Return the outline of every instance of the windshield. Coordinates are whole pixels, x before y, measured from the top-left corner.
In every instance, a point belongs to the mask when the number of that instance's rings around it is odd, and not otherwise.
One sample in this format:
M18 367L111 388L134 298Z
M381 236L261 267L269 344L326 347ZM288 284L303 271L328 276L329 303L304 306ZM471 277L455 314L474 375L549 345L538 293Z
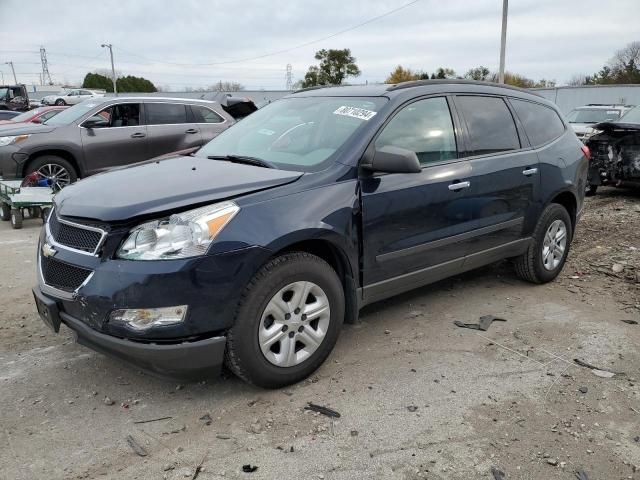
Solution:
M635 107L627 112L627 113L620 118L619 122L622 123L639 123L640 125L640 107Z
M212 140L197 152L197 156L225 156L230 155L256 157L272 163L278 168L297 171L319 171L332 161L333 154L365 125L379 110L388 99L382 97L306 97L281 99L250 115Z
M570 112L567 117L569 123L597 123L617 120L620 116L620 111L613 109L577 109Z
M91 100L87 100L62 111L58 114L42 123L49 125L67 125L76 121L95 107L100 103Z
M0 88L0 99L4 99L6 97L9 90L8 88Z

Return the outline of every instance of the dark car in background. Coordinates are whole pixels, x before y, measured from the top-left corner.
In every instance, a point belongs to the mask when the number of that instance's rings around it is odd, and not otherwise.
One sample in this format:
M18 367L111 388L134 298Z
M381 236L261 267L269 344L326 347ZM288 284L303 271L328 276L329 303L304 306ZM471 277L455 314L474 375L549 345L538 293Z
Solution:
M294 93L255 112L212 140L192 156L168 158L114 171L78 182L58 193L38 244L38 284L33 291L42 320L57 332L63 323L75 332L80 343L162 375L211 375L225 362L235 374L256 385L274 388L299 381L317 369L330 354L344 322L356 321L361 306L506 258L513 259L518 275L533 283L550 282L561 272L582 210L587 174L586 149L552 103L527 91L485 83L447 80L372 86L311 89Z
M636 107L630 110L617 120L599 123L594 126L594 133L585 141L591 152L588 186L588 194L594 195L600 185L612 185L620 187L640 187L640 107Z
M150 97L128 97L106 98L102 97L85 101L65 110L41 124L0 125L0 177L7 179L22 178L36 171L52 185L61 188L81 178L112 168L138 162L170 152L200 146L209 141L234 123L234 119L222 109L218 103L197 100Z

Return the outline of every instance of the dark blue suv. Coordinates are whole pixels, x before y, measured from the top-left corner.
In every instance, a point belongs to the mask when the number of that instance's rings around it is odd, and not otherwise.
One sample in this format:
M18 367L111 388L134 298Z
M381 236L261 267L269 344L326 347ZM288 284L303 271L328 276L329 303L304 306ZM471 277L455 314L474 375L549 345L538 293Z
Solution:
M355 322L362 306L504 258L512 259L519 276L534 283L551 282L563 267L583 205L588 163L585 149L552 103L527 91L493 84L461 81L424 81L390 85L309 89L292 94L256 112L224 132L194 154L144 163L88 178L59 192L40 238L36 303L43 320L57 332L61 323L75 331L79 342L96 350L119 357L157 373L172 376L214 374L223 363L244 380L263 387L280 387L303 379L320 366L332 350L344 322Z

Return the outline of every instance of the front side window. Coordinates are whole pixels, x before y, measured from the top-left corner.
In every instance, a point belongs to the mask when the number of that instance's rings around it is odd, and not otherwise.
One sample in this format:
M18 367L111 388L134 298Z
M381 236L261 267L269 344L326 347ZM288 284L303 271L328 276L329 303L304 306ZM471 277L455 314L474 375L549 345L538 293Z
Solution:
M98 106L100 102L87 100L64 110L53 117L50 118L45 122L49 125L66 125L80 120L85 115Z
M444 97L436 97L417 101L405 107L393 117L375 141L376 150L385 146L396 146L415 152L421 164L443 161L457 158L457 153L454 128L447 101Z
M276 101L253 113L223 132L199 150L196 155L201 157L234 155L256 157L272 163L279 168L297 171L318 171L324 169L335 160L335 155L342 146L366 127L369 121L375 117L389 99L382 97L328 97L322 96L294 97Z
M194 118L194 123L220 123L224 122L224 118L212 110L206 107L202 106L192 105L191 108Z
M88 119L88 121L96 121L97 123L93 128L104 128L127 127L140 125L140 105L133 103L126 103L124 104L113 105L102 110Z
M468 149L472 155L482 155L520 149L519 139L513 118L504 100L500 97L470 96L458 96L455 103L460 109L466 123L469 141Z
M86 90L82 90L81 93L81 95L92 95L92 92Z
M549 142L561 136L564 132L565 128L563 122L555 111L550 108L536 103L512 98L510 101L528 136L532 146L537 147Z
M186 107L182 104L162 103L146 103L145 105L146 121L147 125L178 124L187 123Z

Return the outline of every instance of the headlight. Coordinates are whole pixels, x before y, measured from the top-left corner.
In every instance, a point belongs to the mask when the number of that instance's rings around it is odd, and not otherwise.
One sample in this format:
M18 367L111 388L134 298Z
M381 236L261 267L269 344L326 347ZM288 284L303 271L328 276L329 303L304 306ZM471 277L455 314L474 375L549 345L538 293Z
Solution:
M233 202L229 201L203 207L178 214L171 215L169 218L150 222L141 225L132 230L117 252L117 257L125 259L138 260L158 260L184 258L203 255L210 244L236 214L241 209Z
M18 143L27 139L31 135L19 135L17 136L6 136L0 137L0 146L5 146L13 144Z

